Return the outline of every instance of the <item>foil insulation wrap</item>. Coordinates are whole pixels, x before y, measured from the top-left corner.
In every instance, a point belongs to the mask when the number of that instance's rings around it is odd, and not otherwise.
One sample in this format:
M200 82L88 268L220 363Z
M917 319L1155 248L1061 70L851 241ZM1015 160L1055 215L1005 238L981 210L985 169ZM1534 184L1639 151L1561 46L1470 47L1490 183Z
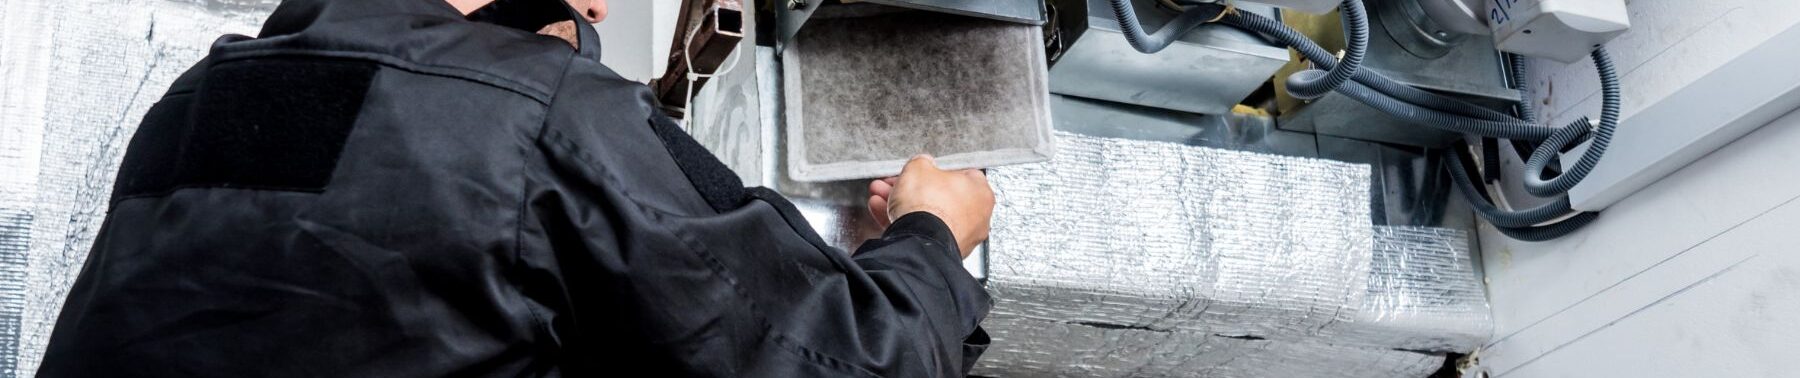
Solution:
M1321 160L1058 133L1059 154L1052 162L991 169L989 175L999 199L990 236L989 288L998 300L994 313L1007 316L1159 331L1170 330L1268 338L1313 336L1333 329L1329 325L1352 320L1361 303L1370 262L1369 168L1362 166Z
M990 239L988 287L997 302L985 325L994 341L975 373L990 376L1408 377L1428 375L1444 364L1443 352L1471 350L1485 340L1488 327L1485 299L1469 265L1467 235L1457 231L1417 227L1371 227L1368 167L1321 160L1058 133L1059 155L1049 163L990 169L990 179L999 198Z
M80 270L105 215L106 205L122 154L147 109L163 95L170 83L207 53L213 41L227 33L254 35L279 0L6 0L0 2L0 84L0 164L0 376L29 376L34 372L67 291Z
M1367 293L1357 319L1348 325L1340 335L1341 340L1368 346L1439 353L1472 351L1486 342L1492 335L1492 321L1483 286L1473 269L1469 235L1463 230L1427 227L1377 226Z

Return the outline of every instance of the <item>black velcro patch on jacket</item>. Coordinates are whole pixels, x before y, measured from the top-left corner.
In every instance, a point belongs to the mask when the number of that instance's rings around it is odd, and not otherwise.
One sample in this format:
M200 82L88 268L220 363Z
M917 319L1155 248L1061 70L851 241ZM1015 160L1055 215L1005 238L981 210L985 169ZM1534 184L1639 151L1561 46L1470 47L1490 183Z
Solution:
M147 112L134 135L119 169L109 206L127 197L162 193L172 189L177 165L180 159L181 145L190 124L190 112L194 96L192 92L167 94Z
M207 74L195 101L191 128L185 137L173 189L184 187L232 187L300 191L321 191L328 183L348 137L353 129L366 94L378 68L374 62L313 58L269 58L236 61L215 65Z
M722 212L739 207L745 197L745 190L740 178L708 150L666 117L652 116L649 121L650 127L660 139L679 167L709 205L716 211Z

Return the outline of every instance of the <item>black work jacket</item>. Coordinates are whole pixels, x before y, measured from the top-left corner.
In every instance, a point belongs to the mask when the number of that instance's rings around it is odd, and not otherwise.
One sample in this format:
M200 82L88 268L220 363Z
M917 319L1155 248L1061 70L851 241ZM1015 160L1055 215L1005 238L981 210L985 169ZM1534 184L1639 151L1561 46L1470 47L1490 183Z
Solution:
M467 19L442 0L286 0L266 22L258 38L226 36L147 113L123 160L105 222L61 313L39 372L42 376L640 376L962 376L987 342L978 325L991 304L981 285L961 268L954 239L941 220L928 214L909 214L853 255L825 245L790 203L767 189L742 187L736 176L656 109L647 87L621 78L598 62L599 41L591 28L581 27L580 50L563 40L528 32L549 22L574 18L560 0L507 0Z

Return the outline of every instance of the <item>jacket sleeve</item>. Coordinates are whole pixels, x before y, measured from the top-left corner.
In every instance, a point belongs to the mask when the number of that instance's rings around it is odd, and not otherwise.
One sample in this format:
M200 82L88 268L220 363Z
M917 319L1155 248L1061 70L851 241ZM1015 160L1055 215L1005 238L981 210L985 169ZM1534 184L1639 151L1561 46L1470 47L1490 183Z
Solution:
M937 216L924 212L915 212L898 218L885 232L882 238L865 242L853 257L857 265L883 287L924 287L930 290L911 290L915 300L943 303L939 306L925 306L928 312L938 311L943 313L927 313L926 317L935 321L949 321L954 323L937 325L933 329L946 344L939 347L960 352L956 376L966 376L989 344L988 334L978 325L991 308L991 300L979 282L962 268L956 242L946 224Z
M526 270L544 275L530 296L543 299L565 354L579 356L590 369L604 371L606 365L625 364L681 376L964 376L987 342L978 324L991 305L982 285L963 269L949 230L937 217L922 212L898 219L882 238L869 241L854 255L824 245L792 204L766 188L743 188L725 166L648 105L650 97L640 84L578 75L566 79L535 143L547 159L528 195Z

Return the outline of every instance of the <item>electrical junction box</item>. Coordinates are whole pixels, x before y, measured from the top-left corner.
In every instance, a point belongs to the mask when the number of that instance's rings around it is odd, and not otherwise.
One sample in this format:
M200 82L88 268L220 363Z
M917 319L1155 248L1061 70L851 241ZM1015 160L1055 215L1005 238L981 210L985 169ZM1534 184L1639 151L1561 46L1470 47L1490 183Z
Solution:
M1625 0L1489 0L1486 17L1488 25L1492 30L1497 49L1507 52L1571 63L1588 56L1595 46L1602 44L1625 32L1630 26Z

